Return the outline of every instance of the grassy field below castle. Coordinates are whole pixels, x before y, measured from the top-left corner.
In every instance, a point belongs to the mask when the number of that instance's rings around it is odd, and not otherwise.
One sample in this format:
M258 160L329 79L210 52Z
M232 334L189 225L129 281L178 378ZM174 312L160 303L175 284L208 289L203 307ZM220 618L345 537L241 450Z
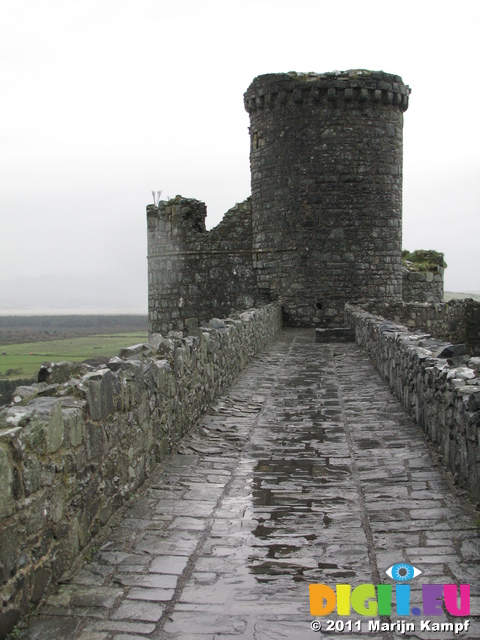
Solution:
M9 402L16 386L36 382L39 369L44 362L53 362L68 361L81 362L86 361L94 365L100 364L117 355L121 348L148 341L147 316L1 316L0 318L0 405Z
M118 354L121 348L148 340L146 316L9 316L0 317L0 404L8 402L15 386L35 382L42 363L47 362L73 361L78 362L88 361L93 364L99 364ZM480 302L480 295L476 294L445 292L445 302L454 298L472 298Z
M52 340L12 344L0 346L1 351L0 360L0 379L13 379L35 377L44 361L58 362L67 360L77 362L108 358L118 355L120 348L148 340L148 334L144 332L133 332L135 333L92 335L67 339Z

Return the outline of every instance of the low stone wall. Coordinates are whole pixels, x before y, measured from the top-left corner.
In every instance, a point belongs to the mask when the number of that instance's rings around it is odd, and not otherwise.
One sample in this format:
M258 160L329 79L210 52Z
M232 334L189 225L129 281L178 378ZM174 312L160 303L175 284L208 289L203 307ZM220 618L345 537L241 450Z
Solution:
M43 383L18 389L13 404L0 410L0 580L3 607L0 612L0 639L15 625L19 617L40 601L49 584L56 581L122 503L126 501L222 391L227 388L258 351L266 345L281 327L280 306L269 305L260 309L250 310L223 321L211 321L209 326L196 329L196 335L182 338L176 334L165 337L154 333L149 343L125 349L107 365L88 371L69 362L42 368Z
M420 330L431 333L437 338L454 343L460 342L465 343L467 352L476 356L480 356L480 303L471 299L454 299L447 302L433 304L413 302L387 302L374 301L367 303L362 303L362 308L372 314L381 316L396 323L403 324L410 330Z
M444 292L444 270L442 266L437 266L435 271L420 271L410 270L404 267L402 278L402 297L405 302L423 302L434 303L443 302Z
M441 457L459 483L467 488L476 499L480 498L480 358L454 355L462 350L454 349L451 344L432 338L428 334L410 333L406 327L387 321L383 317L374 316L353 305L346 305L346 324L354 328L358 344L365 348L377 369L412 416L423 429L428 438L435 444Z

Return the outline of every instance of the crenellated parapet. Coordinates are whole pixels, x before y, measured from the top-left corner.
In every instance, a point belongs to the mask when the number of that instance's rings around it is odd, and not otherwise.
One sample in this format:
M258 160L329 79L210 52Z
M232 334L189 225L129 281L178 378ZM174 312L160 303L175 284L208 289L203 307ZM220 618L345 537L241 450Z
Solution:
M354 101L361 103L367 102L397 106L404 112L408 107L410 88L404 84L400 76L389 74L382 71L377 72L365 70L350 70L341 72L332 72L320 74L312 73L298 73L294 72L274 74L267 74L257 77L252 83L244 95L244 101L245 109L250 113L258 109L269 108L290 103L300 104L309 102L317 103L323 100L348 103Z

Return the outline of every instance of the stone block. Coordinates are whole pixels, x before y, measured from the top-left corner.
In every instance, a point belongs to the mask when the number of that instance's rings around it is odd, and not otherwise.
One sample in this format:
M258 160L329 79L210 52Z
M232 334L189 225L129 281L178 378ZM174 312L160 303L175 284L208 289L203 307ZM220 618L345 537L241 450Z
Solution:
M82 443L83 437L84 419L83 410L86 403L80 400L75 400L65 406L65 402L62 407L62 417L64 425L65 442L66 446L78 447Z
M21 407L13 406L15 407L10 407L3 412L2 419L2 428L15 428L19 427L23 428L28 422L32 413L32 409L29 407Z
M48 515L47 504L49 507L49 502L46 497L42 492L38 492L30 501L26 531L28 535L39 533L46 524Z
M57 401L46 426L47 452L52 453L58 450L62 446L64 433L64 425L61 404Z
M152 346L147 343L142 343L128 347L120 349L119 353L119 357L125 359L136 359L140 358L144 355L150 354L152 350Z
M43 448L50 453L57 451L62 445L63 441L64 429L61 408L61 400L58 398L34 398L27 406L10 410L10 416L6 419L14 423L24 427L25 438L29 446L37 451L41 451Z
M13 479L13 471L6 447L0 444L0 485L1 489L0 494L0 522L7 517L12 515L14 512L14 502L12 489Z
M173 375L172 369L168 361L164 359L154 361L153 376L156 387L155 391L161 394L169 394L173 390L175 385Z
M14 523L0 529L0 559L3 566L6 579L14 575L17 563L18 555L18 523Z
M122 358L118 357L112 357L107 364L107 366L111 371L115 372L122 368L124 361Z
M20 619L21 613L20 609L16 607L5 609L0 613L0 638L6 638L8 634L12 631Z
M47 386L43 384L34 384L30 386L20 386L16 388L12 396L14 404L23 404L31 400L38 395L39 390L45 386Z
M38 383L45 382L49 385L54 384L60 384L66 382L72 378L79 377L92 370L93 367L87 364L64 361L56 363L50 362L46 362L41 365L38 375Z
M159 333L154 333L150 335L149 343L150 342L156 352L161 355L169 355L173 354L175 347L174 339L166 338Z
M38 491L42 484L42 468L37 456L31 454L25 459L23 467L23 484L25 495L28 496Z
M82 385L86 391L86 397L91 418L96 421L103 419L113 411L113 376L112 372L108 367L88 374L82 378Z
M87 458L90 460L101 460L105 452L106 439L104 427L102 424L96 424L88 421L85 426L85 439L87 451Z
M448 344L439 349L434 355L434 357L439 358L450 358L462 356L466 354L465 344L458 344L454 345L452 344Z
M35 568L33 572L30 599L33 604L38 604L45 593L51 581L52 571L49 563L47 562Z

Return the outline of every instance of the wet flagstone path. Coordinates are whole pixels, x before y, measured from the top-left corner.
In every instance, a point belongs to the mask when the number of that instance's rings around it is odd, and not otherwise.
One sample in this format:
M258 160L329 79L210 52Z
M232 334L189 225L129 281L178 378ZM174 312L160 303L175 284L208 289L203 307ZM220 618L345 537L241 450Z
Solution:
M89 564L68 579L49 599L21 637L25 640L219 640L231 638L254 640L299 640L348 635L375 640L382 638L480 638L480 541L473 520L461 498L453 493L432 459L419 428L412 423L356 344L315 344L313 331L286 331L247 370L184 441L177 454L167 460L133 500ZM368 631L367 618L354 614L342 619L332 613L327 619L359 621L360 631L328 631L325 618L318 618L323 630L312 631L308 587L310 583L338 584L393 583L384 573L395 562L409 562L424 573L412 582L412 606L421 604L421 583L467 583L471 585L470 629L461 633L420 631L421 616L397 617L394 605L388 622L415 622L415 631ZM459 620L445 613L434 622L454 622Z

